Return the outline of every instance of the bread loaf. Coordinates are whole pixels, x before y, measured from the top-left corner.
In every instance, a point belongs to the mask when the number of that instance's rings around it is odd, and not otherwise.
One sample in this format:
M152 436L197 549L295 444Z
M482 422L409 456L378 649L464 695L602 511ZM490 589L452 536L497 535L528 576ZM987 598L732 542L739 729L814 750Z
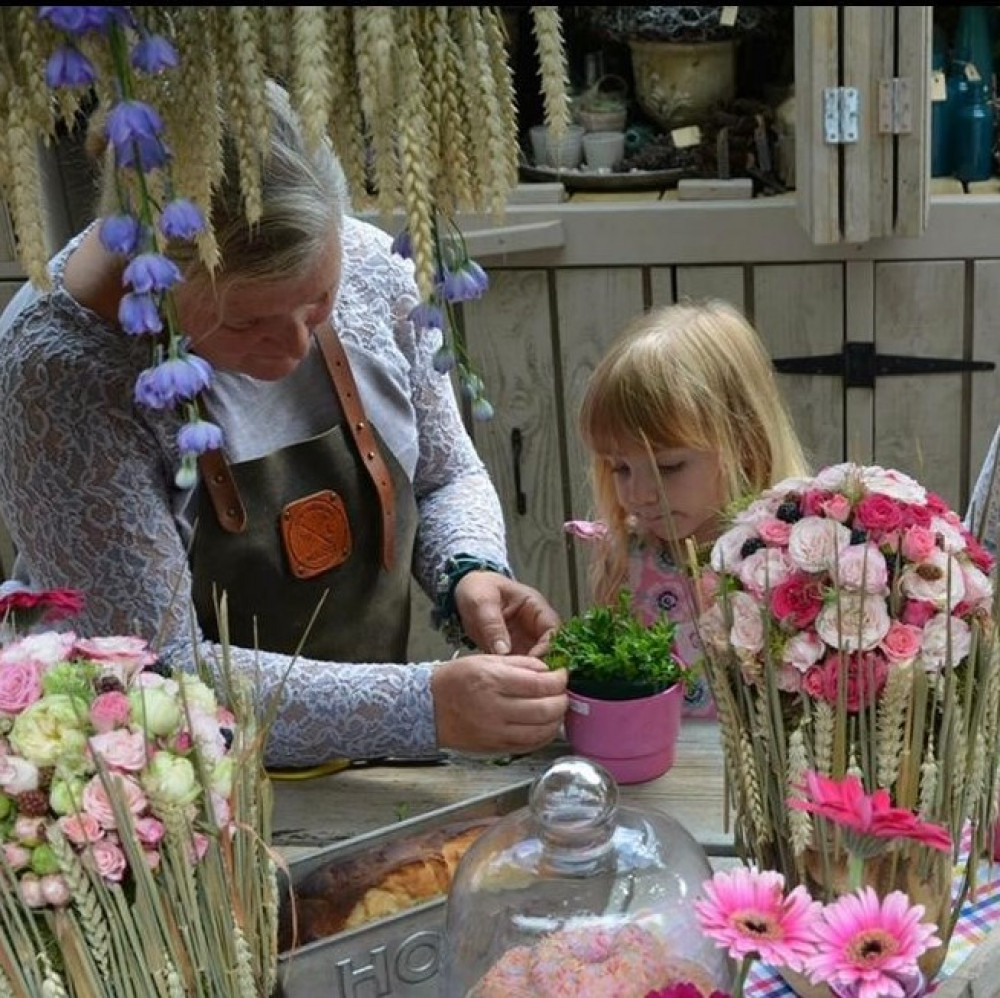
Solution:
M474 842L497 818L487 817L446 825L427 833L396 841L366 853L334 861L313 871L293 888L291 899L285 898L282 905L279 929L279 947L282 951L390 916L427 901L447 894L459 862Z

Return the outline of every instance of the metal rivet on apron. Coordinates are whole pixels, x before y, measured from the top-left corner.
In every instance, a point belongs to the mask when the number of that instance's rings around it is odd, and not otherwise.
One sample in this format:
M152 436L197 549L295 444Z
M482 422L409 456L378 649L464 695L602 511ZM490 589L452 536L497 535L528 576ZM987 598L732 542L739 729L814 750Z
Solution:
M374 460L375 456L374 452L369 451L366 456L368 460Z
M238 514L237 509L232 507L226 510L226 515L230 518L235 519Z
M213 477L213 482L216 484L221 484L225 481L223 473L216 473Z
M362 431L365 427L365 425L363 421L359 421L356 425L356 430L358 431Z

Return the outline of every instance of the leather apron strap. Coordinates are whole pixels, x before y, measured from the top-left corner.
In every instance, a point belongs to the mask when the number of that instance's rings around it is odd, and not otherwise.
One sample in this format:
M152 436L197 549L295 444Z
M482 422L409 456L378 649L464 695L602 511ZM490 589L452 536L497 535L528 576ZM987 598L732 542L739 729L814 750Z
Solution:
M393 483L387 466L363 408L352 371L343 346L328 320L314 333L343 412L344 420L379 499L381 518L382 564L388 571L394 563L395 517ZM242 533L247 527L247 515L231 470L221 449L200 454L198 461L201 476L212 502L219 524L229 533Z

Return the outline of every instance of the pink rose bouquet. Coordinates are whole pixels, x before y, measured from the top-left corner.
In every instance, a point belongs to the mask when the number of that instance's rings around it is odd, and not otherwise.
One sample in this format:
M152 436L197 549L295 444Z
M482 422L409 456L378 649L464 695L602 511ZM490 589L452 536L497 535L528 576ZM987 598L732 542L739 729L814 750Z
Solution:
M105 994L104 983L133 978L141 965L143 979L174 974L181 994L222 994L204 974L214 965L242 966L244 985L273 978L276 883L265 836L268 821L261 744L249 698L234 690L232 708L220 702L213 687L198 674L170 673L142 639L129 636L83 638L72 632L31 632L0 649L0 893L5 898L0 926L0 975L16 994L48 993L38 981L70 986L53 994ZM213 913L213 931L193 927L200 910ZM228 943L229 951L219 956L214 949Z
M715 591L698 624L706 651L705 669L717 704L734 807L736 844L743 858L829 899L845 892L847 860L845 835L835 834L824 813L787 805L811 780L857 778L857 796L872 795L886 813L935 824L956 845L943 853L924 840L905 840L867 854L864 883L876 886L882 898L896 885L923 903L936 924L945 925L963 899L950 897L951 873L964 832L971 834L970 881L995 819L1000 702L994 621L993 559L945 502L905 474L876 466L841 464L823 469L814 478L787 480L752 498L732 519L712 550L701 588Z

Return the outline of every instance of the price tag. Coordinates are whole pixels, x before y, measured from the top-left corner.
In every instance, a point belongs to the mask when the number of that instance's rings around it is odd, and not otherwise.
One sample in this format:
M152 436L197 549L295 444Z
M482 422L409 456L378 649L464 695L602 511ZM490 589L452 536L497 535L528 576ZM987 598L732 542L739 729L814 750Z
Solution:
M967 79L972 82L977 82L981 80L981 77L979 71L974 63L966 63L964 72Z
M739 6L723 6L720 15L720 26L727 27L731 27L736 24L739 10Z
M695 146L699 144L701 140L700 128L696 125L673 129L670 134L675 148L680 149Z
M934 102L941 102L947 100L946 80L944 71L936 70L931 73L931 100Z

